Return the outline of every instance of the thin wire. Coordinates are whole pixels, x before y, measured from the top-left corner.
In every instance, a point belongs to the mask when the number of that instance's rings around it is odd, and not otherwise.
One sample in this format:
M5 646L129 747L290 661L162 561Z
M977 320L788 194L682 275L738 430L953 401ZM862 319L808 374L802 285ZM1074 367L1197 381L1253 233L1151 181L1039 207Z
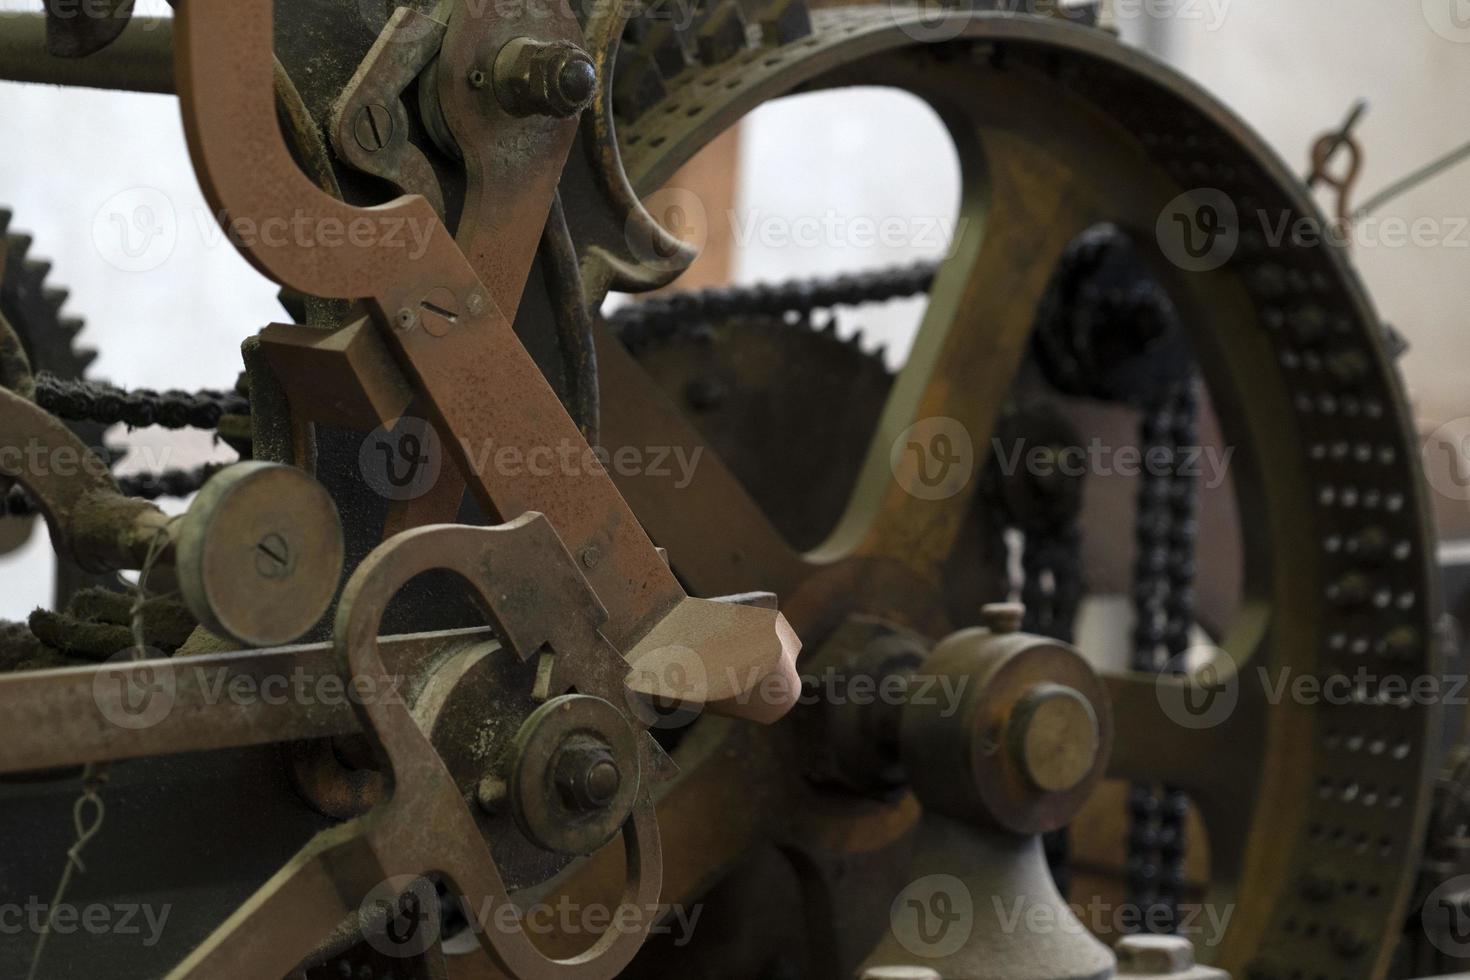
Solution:
M1353 220L1358 220L1381 207L1393 199L1413 189L1470 158L1470 143L1466 143L1387 187L1373 196L1353 212Z
M84 769L82 777L83 791L73 804L72 815L77 838L67 852L67 861L47 911L47 916L36 942L26 980L36 980L46 944L51 932L56 914L75 874L87 870L81 856L87 844L101 832L107 810L100 791L108 780L108 765L89 763ZM144 611L147 600L146 582L151 569L164 552L170 540L169 528L161 527L154 534L141 569L131 610L131 628L133 640L130 659L135 662L147 659L144 629Z

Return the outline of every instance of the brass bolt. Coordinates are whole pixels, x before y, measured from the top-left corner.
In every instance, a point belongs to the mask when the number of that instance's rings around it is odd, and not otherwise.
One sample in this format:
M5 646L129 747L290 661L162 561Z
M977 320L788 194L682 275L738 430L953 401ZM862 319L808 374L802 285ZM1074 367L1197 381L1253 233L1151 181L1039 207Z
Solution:
M1017 764L1036 788L1048 793L1060 793L1073 789L1087 778L1096 764L1101 746L1099 724L1095 710L1085 696L1070 687L1047 683L1033 687L1015 708L1008 726L1009 739Z

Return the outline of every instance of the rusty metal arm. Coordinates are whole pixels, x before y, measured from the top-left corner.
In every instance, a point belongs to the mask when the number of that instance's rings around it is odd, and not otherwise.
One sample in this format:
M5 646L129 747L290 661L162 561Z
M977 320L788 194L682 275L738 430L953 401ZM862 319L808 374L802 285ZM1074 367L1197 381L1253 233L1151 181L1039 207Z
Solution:
M727 605L688 598L495 302L506 288L488 289L423 197L403 197L380 208L357 209L327 195L306 178L291 159L279 130L272 93L272 8L265 0L205 6L201 0L186 0L178 11L176 64L187 136L206 193L229 222L241 217L315 230L372 223L382 234L341 239L330 247L318 241L257 240L243 250L256 267L286 285L317 296L365 299L390 350L426 402L470 488L490 511L507 521L533 510L544 512L581 565L610 616L603 632L635 665L640 656L658 654L671 638L661 635L657 649L638 646L657 625L674 612L684 624L728 621L734 631L709 649L741 653L736 663L702 657L710 677L736 672L738 686L758 685L769 675L781 676L787 695L774 707L777 714L795 704L794 661L799 645L780 615L745 609L732 621ZM481 207L466 215L473 250L483 250L492 239L510 254L489 265L498 277L524 285L521 251L527 265L542 231L529 216L547 213L556 182L537 179L521 195L512 207L491 208L492 163L482 150L466 160L474 184L482 188ZM507 37L507 29L467 8L455 8L439 61L463 70L485 43ZM487 449L508 445L528 454L555 455L564 447L577 456L575 471L509 472L486 464ZM462 70L441 77L441 103L461 146L474 146L476 103L455 86L468 83ZM558 170L571 143L573 120L542 120L535 125L562 128L536 138L545 158L532 161ZM414 230L417 252L387 237L390 228ZM747 714L750 704L721 696L721 709ZM754 713L771 718L772 706L763 704Z
M172 24L168 18L134 18L118 38L102 50L83 58L60 57L48 52L45 15L26 12L0 16L0 80L173 95L175 90L172 61Z

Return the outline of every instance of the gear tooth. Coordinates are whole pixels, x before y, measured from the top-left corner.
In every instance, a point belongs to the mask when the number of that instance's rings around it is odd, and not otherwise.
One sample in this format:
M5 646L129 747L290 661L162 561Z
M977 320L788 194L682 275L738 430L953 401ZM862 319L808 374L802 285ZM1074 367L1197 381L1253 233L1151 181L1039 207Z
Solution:
M59 325L60 329L65 337L69 340L73 339L81 332L85 325L84 319L80 317L67 317L61 319Z
M48 260L27 260L21 263L24 273L34 282L44 282L49 275L53 264Z
M10 259L18 264L25 260L33 243L33 236L22 233L9 236L8 240Z
M4 208L0 208L0 237L7 236L13 213L8 209Z
M74 360L78 369L79 373L84 373L89 366L97 359L98 355L97 349L89 348L77 348L74 353Z
M42 292L42 299L55 314L59 314L70 295L67 289L52 287L45 287Z
M613 83L613 106L616 115L627 122L632 122L665 97L666 91L660 71L651 56L643 52L637 52L625 62L620 64Z
M810 13L805 0L780 0L760 17L761 35L762 44L766 46L777 46L789 44L806 37L812 33L812 27Z
M700 60L707 65L716 65L729 60L745 49L748 37L743 11L735 0L724 0L713 11L707 21L700 27L696 42Z

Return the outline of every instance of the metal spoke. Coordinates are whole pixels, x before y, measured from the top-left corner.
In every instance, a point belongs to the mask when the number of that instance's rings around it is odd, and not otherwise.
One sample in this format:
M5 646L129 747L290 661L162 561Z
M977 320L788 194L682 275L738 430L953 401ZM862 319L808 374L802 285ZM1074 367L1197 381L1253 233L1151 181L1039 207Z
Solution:
M836 531L819 553L822 557L881 556L897 558L923 577L936 580L973 500L978 472L988 454L995 425L1023 356L1037 307L1055 263L1068 242L1095 218L1094 208L1052 155L1005 132L984 134L984 192L972 192L954 255L936 278L926 318L881 419L849 507Z

